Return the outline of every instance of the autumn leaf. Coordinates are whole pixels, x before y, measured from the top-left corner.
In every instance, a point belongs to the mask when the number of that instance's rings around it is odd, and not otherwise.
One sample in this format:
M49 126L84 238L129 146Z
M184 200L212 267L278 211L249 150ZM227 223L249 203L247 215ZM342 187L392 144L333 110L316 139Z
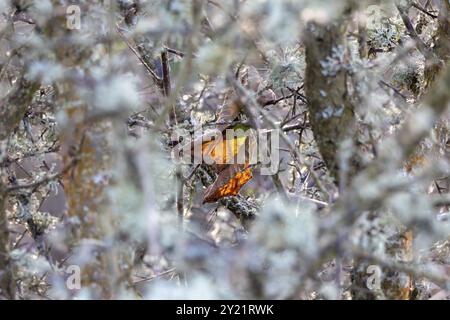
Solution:
M236 137L232 139L225 139L209 141L202 144L202 153L204 157L208 156L215 164L229 164L233 162L239 151L245 144L247 138L246 136Z
M247 165L239 165L235 164L233 165L229 165L223 170L219 174L215 182L206 189L203 195L203 203L215 202L221 198L229 196L236 196L242 186L248 182L252 177L251 168Z
M212 202L216 201L224 197L237 195L242 186L246 184L252 177L252 170L249 164L249 155L254 151L253 148L255 147L254 140L250 138L246 135L220 141L217 143L206 143L204 146L203 152L211 157L216 163L212 166L219 172L216 181L205 190L203 197L203 203ZM232 161L237 159L235 156L245 151L245 164L239 164ZM244 149L248 146L248 150Z
M196 147L201 147L201 152L202 160L208 159L210 164L218 174L218 176L214 183L208 187L203 196L203 203L213 202L223 197L237 195L241 187L252 178L252 173L249 164L249 155L254 146L253 139L248 140L247 134L234 136L230 139L226 139L225 129L229 128L242 110L242 104L238 99L234 99L220 110L215 128L206 132L199 137L190 142L191 146L191 151L194 156ZM232 129L239 129L244 132L250 127L243 125L235 124ZM237 158L241 155L240 152L245 152L244 157L245 164L240 164L236 163ZM249 146L249 150L242 149L247 145ZM216 139L219 135L223 139Z
M196 138L190 142L191 146L191 154L193 154L196 147L202 146L203 151L203 145L221 133L227 128L231 126L232 122L237 118L240 112L241 108L241 103L237 100L235 100L230 103L222 107L219 113L215 128L213 129L207 130L200 136Z

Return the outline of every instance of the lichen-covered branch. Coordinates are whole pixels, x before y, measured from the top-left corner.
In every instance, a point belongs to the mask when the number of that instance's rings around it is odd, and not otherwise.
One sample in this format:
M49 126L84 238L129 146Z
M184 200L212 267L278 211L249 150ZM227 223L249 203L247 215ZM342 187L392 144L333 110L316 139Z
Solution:
M339 179L338 172L338 161L337 157L340 144L345 140L354 135L356 122L353 108L347 88L347 71L346 66L348 59L348 54L346 46L346 36L347 24L346 19L342 18L325 25L312 22L308 24L305 40L306 52L305 91L308 102L309 118L316 141L322 157L325 162L330 173L337 183Z
M6 214L6 207L7 195L4 184L0 180L0 295L7 297L9 299L15 299L15 283L13 269L12 265L10 263L10 253L9 236L10 234L8 228L8 218Z
M34 94L39 87L39 84L33 81L27 80L25 75L18 79L15 86L9 94L5 97L4 97L0 103L0 140L5 140L16 127L22 119L32 100Z

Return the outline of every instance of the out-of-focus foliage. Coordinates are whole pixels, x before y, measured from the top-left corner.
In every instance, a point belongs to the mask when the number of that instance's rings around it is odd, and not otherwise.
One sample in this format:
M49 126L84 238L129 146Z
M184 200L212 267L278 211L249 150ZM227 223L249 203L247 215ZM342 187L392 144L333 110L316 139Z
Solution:
M0 0L0 299L368 299L448 299L450 257L449 238L449 105L450 6L447 0L388 1L238 0L128 0L106 1ZM257 164L231 165L224 153L234 154L249 141L241 136L218 145L215 141L203 143L204 133L194 136L199 125L205 130L235 128L266 130L279 135L275 173L264 175L262 155ZM177 145L198 143L216 162L212 164L179 164L171 158ZM181 133L194 134L193 141L173 139ZM374 268L380 268L379 280L372 277Z

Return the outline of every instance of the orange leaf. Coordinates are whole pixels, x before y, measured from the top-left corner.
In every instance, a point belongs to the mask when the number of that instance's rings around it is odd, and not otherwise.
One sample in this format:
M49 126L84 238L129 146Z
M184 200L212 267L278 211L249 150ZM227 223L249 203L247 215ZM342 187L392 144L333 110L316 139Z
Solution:
M215 164L228 164L232 163L235 157L238 153L241 147L245 145L247 137L243 136L244 137L236 137L233 139L225 140L227 139L219 140L209 141L202 144L202 152L203 156L209 156L213 160Z
M251 169L248 165L244 167L244 169L242 165L229 165L223 170L219 174L215 182L206 189L203 196L203 203L214 202L224 197L229 196L233 196L237 195L241 187L251 179L252 177Z

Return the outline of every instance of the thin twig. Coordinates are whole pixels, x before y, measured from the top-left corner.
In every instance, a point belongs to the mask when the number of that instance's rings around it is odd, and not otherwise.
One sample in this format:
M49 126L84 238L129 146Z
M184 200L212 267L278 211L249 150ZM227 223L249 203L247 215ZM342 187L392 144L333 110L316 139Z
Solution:
M151 76L156 84L160 87L162 86L162 80L155 72L147 63L132 45L122 32L119 27L120 26L116 25L118 34L128 47L136 56L140 61Z
M384 86L387 87L392 90L398 95L406 101L407 99L408 98L399 91L399 90L392 86L388 83L382 80L381 80L378 82L380 86Z
M253 108L257 109L265 120L275 129L282 130L276 123L276 121L263 109L259 107L256 101L238 81L236 81L234 77L229 75L226 79L234 86L236 90L241 96L245 97L245 101L243 101L244 108L249 108L248 104L250 103ZM281 139L285 142L292 151L295 159L307 167L311 174L318 188L328 199L332 199L330 194L323 185L320 179L314 169L310 163L306 161L289 139L284 133L280 134ZM248 114L252 114L251 110L248 110Z
M176 55L182 58L185 56L185 53L182 52L172 48L170 48L164 45L164 49L169 53Z
M49 175L46 176L36 181L24 184L20 184L9 186L6 190L7 194L8 193L21 189L26 189L39 187L41 185L52 181L56 179L58 179L66 173L77 163L78 159L74 158L70 163L65 166L61 172L56 173Z
M436 15L434 15L428 11L420 5L417 3L413 2L412 5L412 6L429 16L434 19L438 18L438 16Z
M438 57L437 57L431 49L425 44L417 33L409 17L405 8L398 4L396 4L396 6L399 12L403 22L410 36L416 43L416 45L418 49L426 59L431 61L433 63L438 63L439 61Z

